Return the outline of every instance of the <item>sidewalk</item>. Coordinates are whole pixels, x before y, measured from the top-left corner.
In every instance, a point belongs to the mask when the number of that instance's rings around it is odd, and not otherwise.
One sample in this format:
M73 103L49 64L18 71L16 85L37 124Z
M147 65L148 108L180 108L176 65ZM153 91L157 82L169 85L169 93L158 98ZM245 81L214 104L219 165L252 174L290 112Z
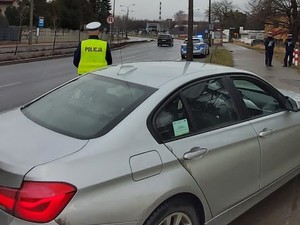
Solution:
M264 61L265 63L265 55L257 51L253 50L231 43L227 43L223 46L232 53L234 62L234 67L250 71L262 77L278 88L290 90L300 92L300 75L295 68L283 67L283 62L279 62L279 61L273 58L273 67L266 67Z
M296 225L300 224L300 175L299 175L293 179L256 205L228 225ZM234 61L234 67L250 71L262 77L270 82L275 86L279 88L291 90L298 92L300 92L300 75L295 68L283 67L283 63L273 58L273 67L266 67L264 61L264 54L241 46L230 43L226 44L223 46L232 53Z

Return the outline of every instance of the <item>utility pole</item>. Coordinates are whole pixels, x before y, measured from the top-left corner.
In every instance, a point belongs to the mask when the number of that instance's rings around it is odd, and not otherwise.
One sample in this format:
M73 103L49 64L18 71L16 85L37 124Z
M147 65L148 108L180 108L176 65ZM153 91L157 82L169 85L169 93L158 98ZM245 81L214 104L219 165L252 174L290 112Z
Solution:
M187 48L187 52L186 61L193 61L193 0L189 0L188 18L188 37Z
M33 1L35 0L30 0L30 18L29 33L29 45L32 45L32 41L33 27L33 13L34 3Z
M211 40L211 32L212 28L211 21L211 0L209 0L209 6L208 19L209 27L208 32L209 30L208 35L209 47L211 47L211 43L212 45Z

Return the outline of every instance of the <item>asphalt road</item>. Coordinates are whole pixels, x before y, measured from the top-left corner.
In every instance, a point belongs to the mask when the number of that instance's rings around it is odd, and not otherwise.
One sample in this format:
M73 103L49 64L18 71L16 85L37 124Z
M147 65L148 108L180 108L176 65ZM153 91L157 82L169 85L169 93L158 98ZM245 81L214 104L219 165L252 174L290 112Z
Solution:
M19 106L33 99L56 86L77 76L76 69L72 63L72 57L57 59L3 66L0 66L0 112L8 110ZM229 225L300 225L300 178L298 176L260 203L235 220ZM157 47L156 42L143 43L134 45L118 50L112 52L114 63L157 60L171 60L180 61L181 59L179 51L180 47L180 42L176 41L174 47ZM272 72L268 71L268 78L275 79ZM244 60L238 62L240 68L243 68ZM246 61L250 61L249 56ZM235 47L233 50L238 51Z
M77 76L76 69L73 65L71 56L66 58L63 58L41 61L17 64L1 66L0 73L0 112L5 111L20 106L62 83L71 79ZM112 51L113 62L114 64L139 61L164 60L181 60L180 53L180 41L175 41L174 47L158 47L156 41L138 43L122 49Z

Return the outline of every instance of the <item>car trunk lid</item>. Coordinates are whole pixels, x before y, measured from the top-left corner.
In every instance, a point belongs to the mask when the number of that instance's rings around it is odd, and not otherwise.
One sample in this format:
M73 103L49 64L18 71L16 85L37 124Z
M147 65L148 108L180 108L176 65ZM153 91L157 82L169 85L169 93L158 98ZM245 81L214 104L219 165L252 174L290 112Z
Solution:
M57 159L73 153L80 150L87 142L87 140L81 140L66 136L47 129L38 125L27 118L23 114L19 109L1 114L0 119L0 130L1 134L0 149L0 186L15 187L19 187L25 174L34 167Z

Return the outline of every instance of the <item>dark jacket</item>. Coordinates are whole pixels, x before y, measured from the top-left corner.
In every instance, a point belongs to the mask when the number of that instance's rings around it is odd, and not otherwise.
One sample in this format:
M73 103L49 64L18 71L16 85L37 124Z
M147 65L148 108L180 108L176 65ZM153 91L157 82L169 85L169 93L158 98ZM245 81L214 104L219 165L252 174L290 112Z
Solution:
M269 51L273 51L275 46L275 39L272 37L267 37L264 42L265 48L265 50Z
M287 39L286 39L284 43L286 51L289 52L293 52L293 51L295 47L295 42L291 39L293 38L289 38Z
M76 50L75 51L73 59L73 62L74 66L78 67L80 61L81 53L81 42L80 42ZM107 43L106 58L107 64L110 65L112 64L112 58L110 49L108 44ZM97 36L90 36L89 39L99 39L99 37Z

